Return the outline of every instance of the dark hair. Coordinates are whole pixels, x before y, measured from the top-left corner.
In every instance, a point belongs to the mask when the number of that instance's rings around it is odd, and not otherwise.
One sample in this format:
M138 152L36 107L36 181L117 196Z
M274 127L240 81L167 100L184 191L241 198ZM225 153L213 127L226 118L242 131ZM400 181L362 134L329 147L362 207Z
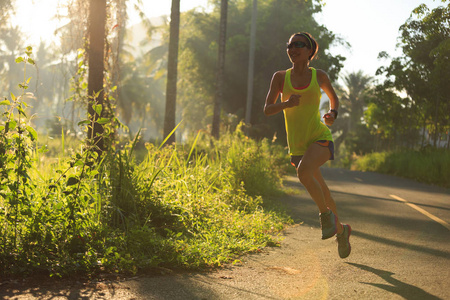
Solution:
M307 47L313 50L313 52L310 56L309 59L310 61L315 58L319 48L319 46L317 42L312 36L312 35L306 32L299 32L294 34L289 38L291 38L295 36L302 36L306 38L309 42L310 43L310 47Z

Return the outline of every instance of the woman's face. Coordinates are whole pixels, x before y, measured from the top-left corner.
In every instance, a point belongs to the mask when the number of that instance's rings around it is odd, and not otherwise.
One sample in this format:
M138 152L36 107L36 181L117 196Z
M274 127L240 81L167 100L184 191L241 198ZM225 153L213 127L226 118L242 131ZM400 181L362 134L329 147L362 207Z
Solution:
M301 35L297 35L290 38L287 49L287 54L289 58L292 63L296 63L304 61L309 61L309 57L312 53L312 49L308 48L310 47L309 41L305 36Z

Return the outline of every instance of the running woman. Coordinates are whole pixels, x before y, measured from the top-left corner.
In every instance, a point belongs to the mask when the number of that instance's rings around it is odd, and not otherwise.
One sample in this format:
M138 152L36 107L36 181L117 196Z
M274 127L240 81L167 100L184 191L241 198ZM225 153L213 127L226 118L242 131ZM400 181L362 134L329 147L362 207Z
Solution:
M339 101L326 72L309 67L310 61L316 56L319 46L315 39L307 32L292 34L287 45L287 54L292 64L292 68L276 72L272 78L269 91L267 95L264 110L265 115L273 115L283 111L284 113L289 151L291 158L291 164L296 168L298 177L318 207L323 240L337 235L339 257L344 258L349 257L351 250L349 240L351 229L350 225L340 223L335 202L320 172L320 168L326 161L334 159L334 145L332 135L327 125L331 127L338 115ZM323 116L325 124L321 122L319 109L321 94L321 89L326 93L330 100L330 110ZM281 102L276 101L281 93Z

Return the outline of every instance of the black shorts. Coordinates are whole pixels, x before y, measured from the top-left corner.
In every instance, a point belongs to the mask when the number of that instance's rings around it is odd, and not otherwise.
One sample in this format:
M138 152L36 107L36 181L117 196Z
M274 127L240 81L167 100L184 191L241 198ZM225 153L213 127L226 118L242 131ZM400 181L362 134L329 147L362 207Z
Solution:
M328 148L330 152L330 160L334 160L334 142L332 141L324 140L320 140L315 142L313 142L319 145L324 147L328 147ZM303 155L299 155L301 156L291 156L291 157L290 161L293 166L297 168L303 157Z

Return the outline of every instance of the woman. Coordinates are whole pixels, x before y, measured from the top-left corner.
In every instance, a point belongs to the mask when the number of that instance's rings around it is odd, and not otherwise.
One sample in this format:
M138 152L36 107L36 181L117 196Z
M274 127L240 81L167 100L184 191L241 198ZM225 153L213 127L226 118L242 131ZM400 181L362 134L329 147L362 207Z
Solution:
M309 62L316 56L318 49L318 43L309 33L303 32L291 35L287 47L287 53L293 67L284 71L278 71L273 75L269 91L267 95L264 110L265 115L273 115L282 111L284 112L289 151L291 156L291 163L296 169L299 180L303 184L318 207L322 231L322 239L328 239L337 234L338 250L341 259L349 256L351 250L349 239L351 232L350 225L339 223L336 205L322 176L319 168L330 159L334 159L334 148L333 139L330 131L326 125L332 126L338 115L339 101L327 75L323 70L319 70L309 67ZM321 93L320 88L326 93L330 100L330 110L323 117L326 124L321 123L319 109ZM281 102L277 103L277 99L281 93Z

